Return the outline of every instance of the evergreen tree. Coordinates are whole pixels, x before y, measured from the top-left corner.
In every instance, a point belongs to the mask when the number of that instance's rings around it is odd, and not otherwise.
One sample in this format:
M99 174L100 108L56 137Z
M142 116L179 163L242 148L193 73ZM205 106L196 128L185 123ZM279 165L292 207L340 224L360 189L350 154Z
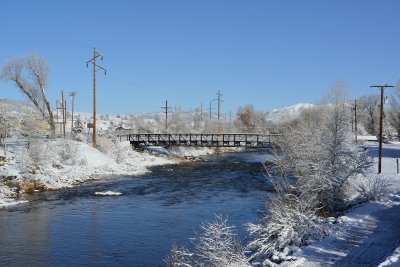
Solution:
M83 124L79 116L78 116L75 122L74 121L74 126L72 130L73 135L78 135L76 134L82 133L83 129Z

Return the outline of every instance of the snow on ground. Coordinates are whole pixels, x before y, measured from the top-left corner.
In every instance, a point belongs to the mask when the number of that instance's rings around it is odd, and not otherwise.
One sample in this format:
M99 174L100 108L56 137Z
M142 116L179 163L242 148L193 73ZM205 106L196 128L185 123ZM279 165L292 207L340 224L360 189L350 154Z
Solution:
M281 266L395 266L400 266L400 176L397 172L397 163L396 159L400 157L400 144L384 144L383 148L382 171L381 175L389 181L392 186L391 191L386 200L378 202L370 202L357 207L344 215L338 218L334 233L330 236L322 240L313 242L308 246L300 250L294 255L298 260L282 262ZM376 166L375 170L377 171L378 143L368 143L368 154L375 158Z
M369 135L358 135L357 138L357 140L364 141L378 141L377 136Z

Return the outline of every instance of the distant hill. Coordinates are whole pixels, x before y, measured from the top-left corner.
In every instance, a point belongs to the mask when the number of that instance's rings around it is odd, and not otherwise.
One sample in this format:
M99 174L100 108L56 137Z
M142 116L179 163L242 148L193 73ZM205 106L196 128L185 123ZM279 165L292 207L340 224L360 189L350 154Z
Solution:
M275 122L281 121L283 119L291 119L295 118L304 110L309 109L315 106L314 104L304 103L299 103L294 105L278 109L274 109L271 111L267 112L267 120L269 120Z

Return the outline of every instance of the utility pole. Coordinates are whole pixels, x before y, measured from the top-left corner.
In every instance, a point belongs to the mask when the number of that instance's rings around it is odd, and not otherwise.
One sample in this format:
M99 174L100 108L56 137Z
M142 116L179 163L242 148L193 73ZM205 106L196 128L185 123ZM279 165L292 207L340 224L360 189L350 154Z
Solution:
M165 116L166 114L165 121L165 129L167 132L168 126L168 110L172 108L169 106L168 107L168 102L166 99L165 106L160 108L165 109Z
M220 120L220 112L221 102L221 98L222 94L221 94L220 90L217 91L218 101L218 120Z
M94 49L93 58L86 62L86 66L88 67L88 64L91 63L93 64L93 126L92 146L96 148L96 71L100 69L103 70L105 75L106 75L107 70L104 68L96 64L96 60L99 56L103 61L103 55L97 52L96 51L96 47L94 47Z
M58 103L60 101L56 100L56 121L58 126L58 121L59 117L58 116L58 108L59 110Z
M354 102L354 123L355 137L355 141L357 145L357 138L358 140L357 131L357 99L355 99Z
M74 126L73 122L74 124L74 98L77 93L74 91L72 92L70 92L69 95L70 96L72 97L72 109L71 114L72 112L71 117L71 137L72 135L72 131Z
M383 133L383 115L384 97L384 88L390 88L394 87L394 86L386 84L382 85L372 85L369 87L380 88L381 93L380 120L380 125L379 144L379 154L378 171L379 175L381 173L382 165L382 151Z
M66 116L65 109L66 105L65 107L65 101L64 97L63 90L61 90L61 95L62 101L61 99L62 104L61 102L62 110L62 125L63 133L64 139L66 135L65 128Z

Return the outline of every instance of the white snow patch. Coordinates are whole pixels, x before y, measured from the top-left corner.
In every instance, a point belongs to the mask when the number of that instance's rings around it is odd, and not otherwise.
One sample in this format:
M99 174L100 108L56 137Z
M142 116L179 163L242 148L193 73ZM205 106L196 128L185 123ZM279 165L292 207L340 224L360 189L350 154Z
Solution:
M387 257L387 259L379 265L379 267L384 266L400 266L399 257L400 259L400 246L396 248L391 256Z
M109 191L105 191L103 192L95 192L94 194L97 196L119 196L123 194L121 192Z

